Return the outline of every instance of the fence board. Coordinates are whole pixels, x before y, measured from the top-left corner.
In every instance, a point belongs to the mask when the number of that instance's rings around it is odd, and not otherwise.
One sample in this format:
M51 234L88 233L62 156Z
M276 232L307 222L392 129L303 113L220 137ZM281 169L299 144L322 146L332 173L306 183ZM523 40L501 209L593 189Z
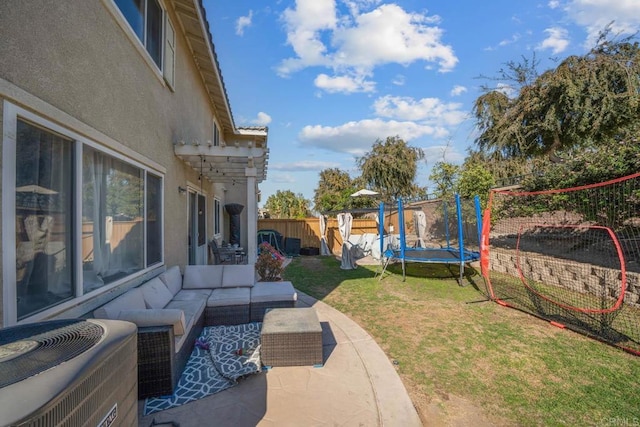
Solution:
M282 234L284 238L297 238L301 240L301 247L309 247L320 248L320 239L319 222L318 218L307 218L303 219L258 219L258 230L275 230ZM337 218L327 218L327 229L326 234L328 247L332 253L337 254L341 253L342 239L339 232ZM353 219L351 234L378 233L376 220L371 219Z

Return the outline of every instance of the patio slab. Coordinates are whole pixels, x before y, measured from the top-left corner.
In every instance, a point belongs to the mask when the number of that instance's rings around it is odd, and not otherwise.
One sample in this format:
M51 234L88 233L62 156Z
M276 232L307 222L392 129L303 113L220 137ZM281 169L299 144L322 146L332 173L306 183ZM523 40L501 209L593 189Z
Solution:
M156 423L173 421L184 427L212 425L221 426L294 426L348 425L385 426L422 426L419 417L393 365L373 339L358 325L346 316L326 304L298 291L299 297L297 307L315 307L323 332L323 348L324 366L319 368L307 366L275 367L264 372L244 379L236 386L211 396L171 409L143 416L143 401L139 401L139 426L149 427L155 419Z

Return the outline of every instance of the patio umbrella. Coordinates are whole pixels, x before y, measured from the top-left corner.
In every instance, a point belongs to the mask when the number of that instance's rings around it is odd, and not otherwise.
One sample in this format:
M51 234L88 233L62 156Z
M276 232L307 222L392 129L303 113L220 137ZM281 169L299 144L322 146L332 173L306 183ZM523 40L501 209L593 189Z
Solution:
M319 218L319 223L321 238L321 240L320 245L321 243L320 253L321 255L326 256L331 254L327 244L326 237L326 218L324 215L320 215Z
M350 250L348 241L350 236L352 224L352 215L349 213L341 213L337 215L339 231L343 240L341 260L341 269L355 269L357 266Z
M379 193L372 190L364 189L362 189L350 195L351 197L370 196L374 196L379 195Z
M51 195L58 194L58 192L54 190L50 189L38 185L32 184L34 185L27 185L19 187L16 188L16 192L34 193L46 195Z

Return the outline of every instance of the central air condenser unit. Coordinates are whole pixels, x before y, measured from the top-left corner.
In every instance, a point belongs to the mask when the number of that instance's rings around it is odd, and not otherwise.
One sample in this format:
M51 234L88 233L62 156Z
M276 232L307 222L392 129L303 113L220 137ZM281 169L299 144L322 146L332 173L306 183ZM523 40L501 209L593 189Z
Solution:
M92 319L66 319L27 324L0 329L0 426L92 426L136 426L138 422L137 399L137 327L130 322Z

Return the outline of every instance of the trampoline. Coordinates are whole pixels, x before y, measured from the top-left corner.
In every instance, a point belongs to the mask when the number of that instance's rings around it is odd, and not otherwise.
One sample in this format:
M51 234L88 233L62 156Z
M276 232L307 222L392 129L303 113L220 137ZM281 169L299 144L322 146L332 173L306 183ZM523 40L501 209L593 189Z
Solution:
M385 249L385 239L380 237L380 248L382 267L380 281L389 264L394 261L400 261L402 265L403 281L406 280L406 262L456 264L460 266L458 284L463 285L464 272L465 264L479 260L480 256L481 222L481 210L479 196L464 200L456 193L453 200L441 199L412 202L406 205L401 198L397 202L397 220L399 231L399 238L394 246L388 244ZM404 213L409 210L414 212L413 232L414 246L408 244L408 229ZM381 203L379 207L379 236L384 236L385 205Z

